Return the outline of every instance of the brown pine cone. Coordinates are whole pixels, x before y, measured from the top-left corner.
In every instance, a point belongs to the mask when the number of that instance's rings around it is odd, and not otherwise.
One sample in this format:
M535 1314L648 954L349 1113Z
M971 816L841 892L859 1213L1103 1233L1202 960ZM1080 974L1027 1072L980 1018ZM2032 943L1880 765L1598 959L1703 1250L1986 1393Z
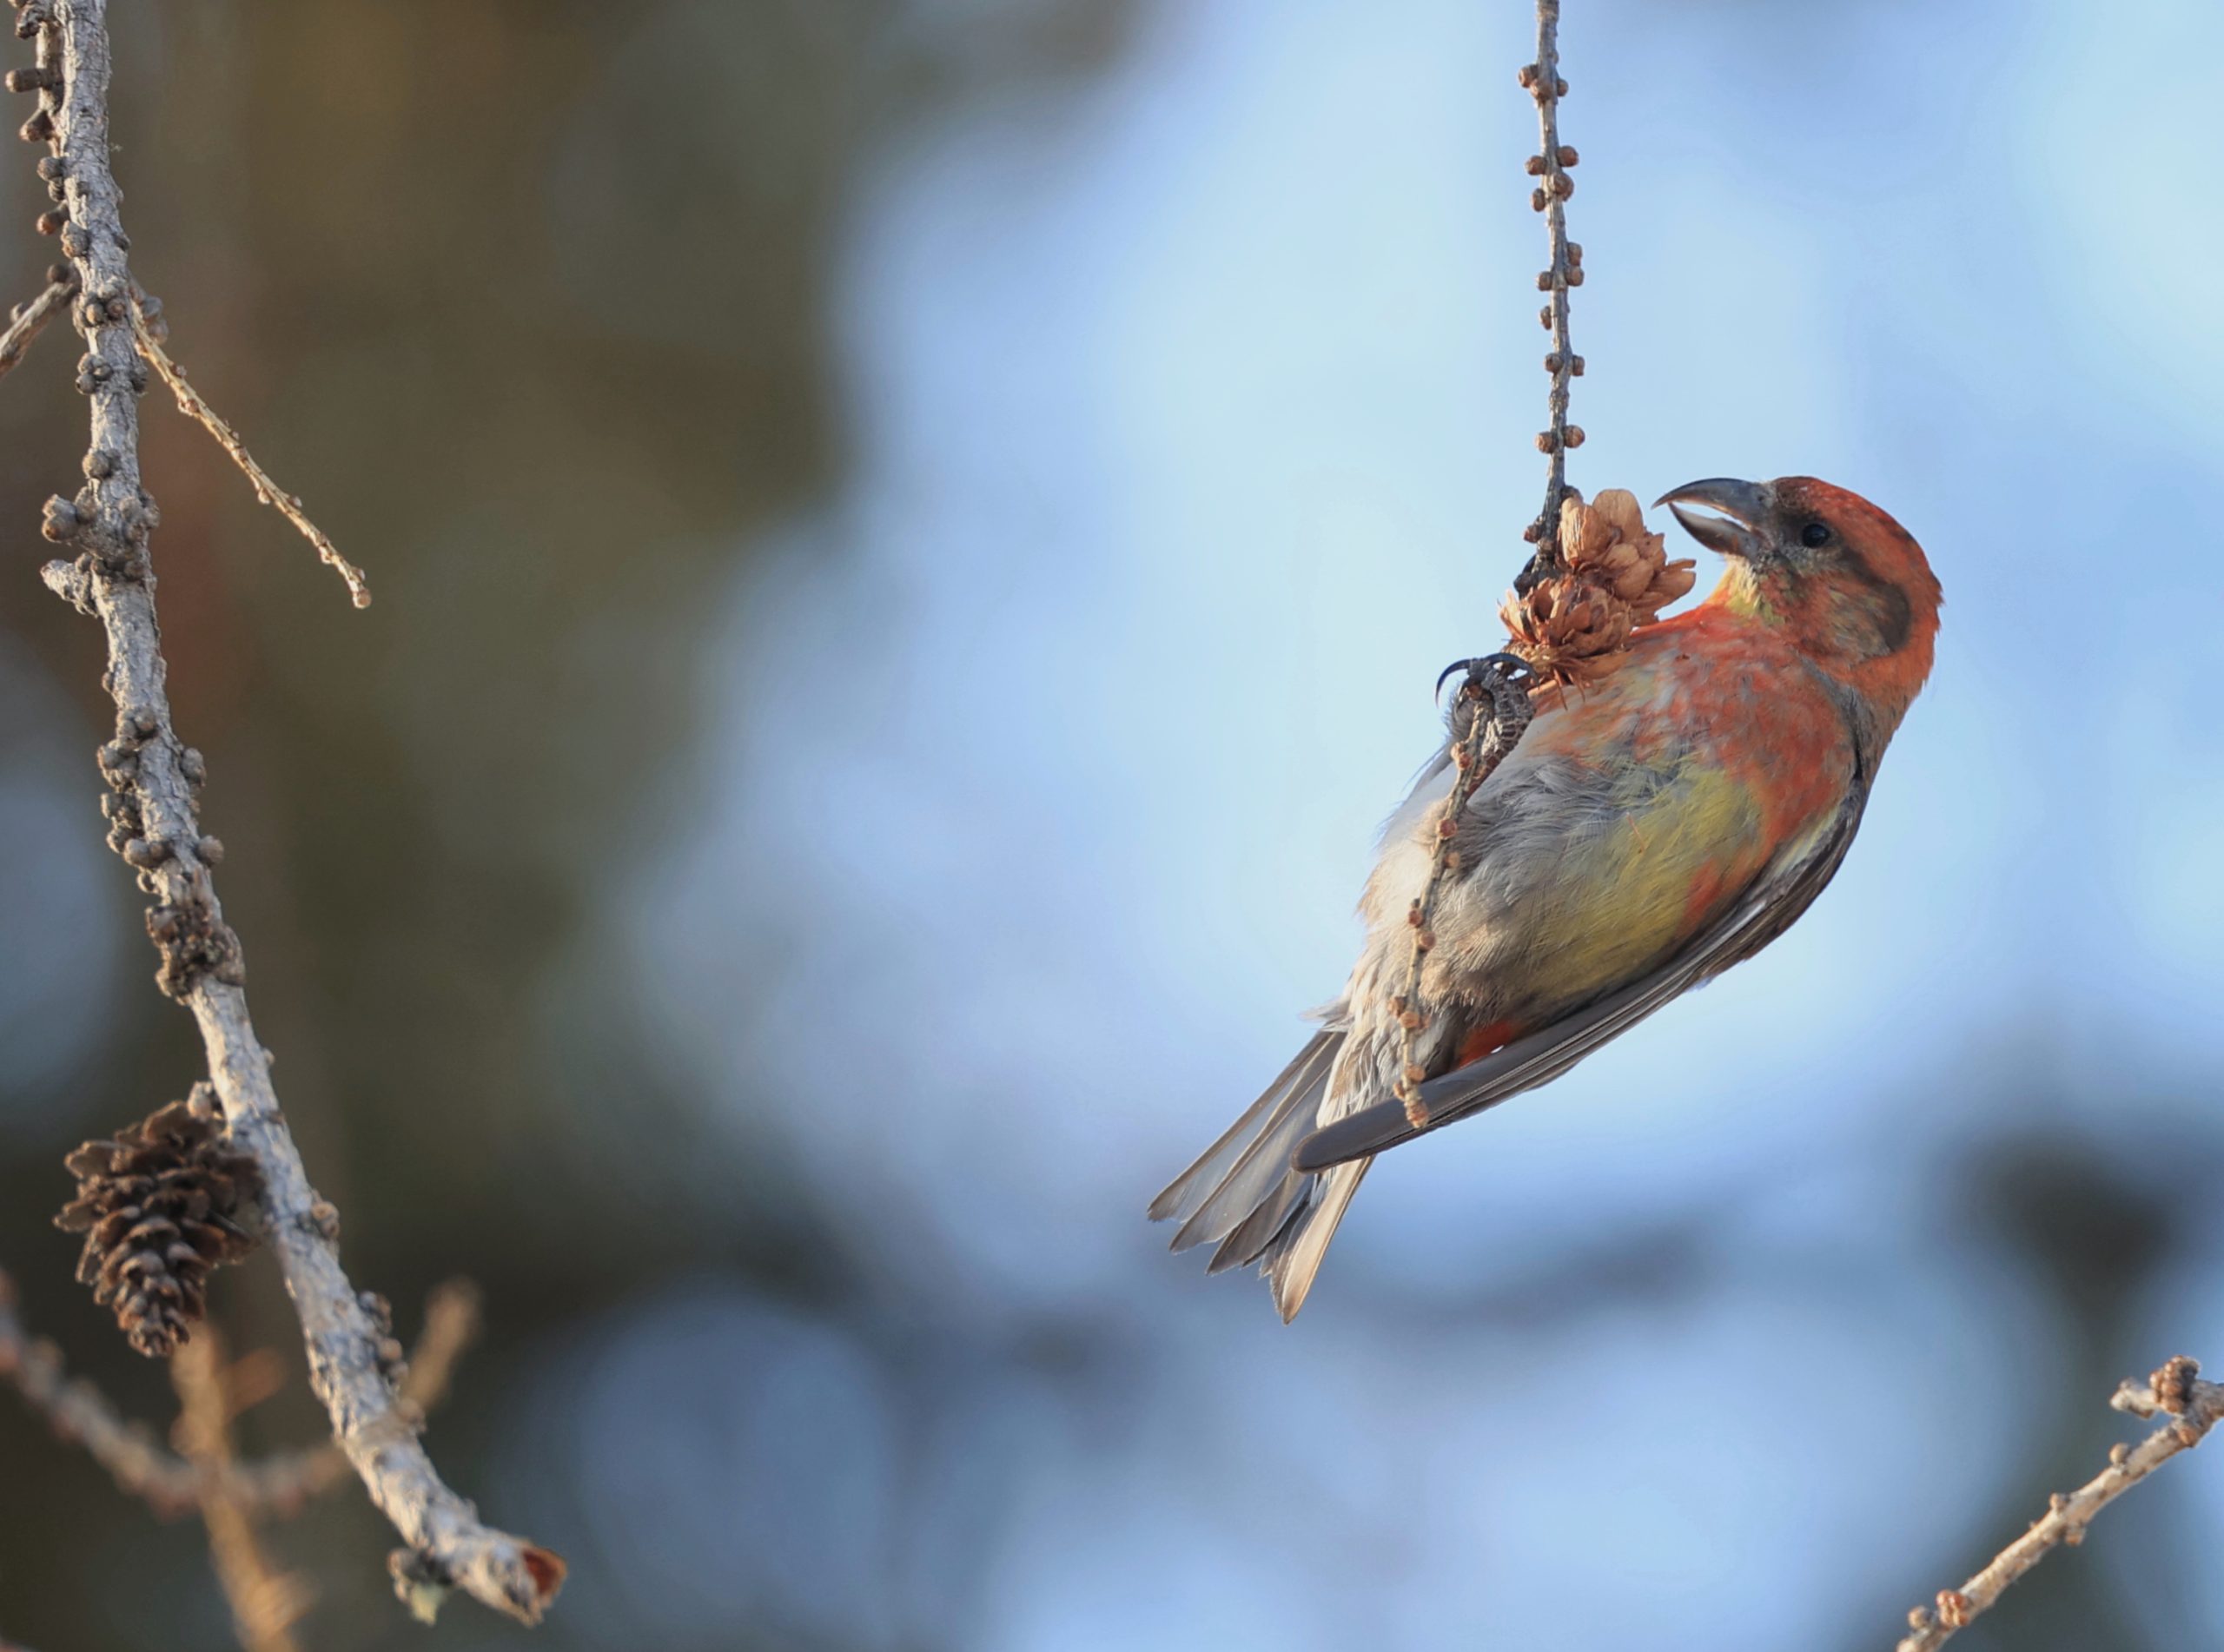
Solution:
M204 1316L207 1278L214 1266L243 1259L255 1246L254 1205L261 1190L261 1171L252 1158L231 1147L210 1087L203 1082L187 1101L173 1102L110 1140L86 1142L64 1161L79 1180L77 1196L56 1218L57 1227L87 1234L77 1272L79 1282L93 1285L96 1302L112 1307L132 1346L150 1358L168 1358Z
M1539 673L1539 685L1566 686L1596 682L1619 667L1633 628L1657 622L1661 610L1689 592L1695 581L1693 561L1666 558L1664 536L1647 532L1637 499L1626 490L1608 489L1589 504L1572 489L1563 500L1559 533L1562 566L1524 595L1510 595L1500 609L1515 651Z

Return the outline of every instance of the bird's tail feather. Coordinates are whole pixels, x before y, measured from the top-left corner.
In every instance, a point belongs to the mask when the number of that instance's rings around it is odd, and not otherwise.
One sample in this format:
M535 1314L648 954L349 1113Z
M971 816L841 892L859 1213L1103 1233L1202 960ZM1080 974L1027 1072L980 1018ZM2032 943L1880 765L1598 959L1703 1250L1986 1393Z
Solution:
M1292 1170L1289 1158L1297 1143L1318 1127L1322 1098L1345 1035L1340 1030L1319 1033L1237 1122L1152 1203L1150 1216L1182 1221L1171 1246L1178 1252L1210 1241L1218 1245L1208 1272L1258 1264L1272 1282L1275 1300L1286 1322L1301 1307L1330 1240L1367 1166L1364 1162L1342 1165L1319 1175Z
M1340 1165L1324 1174L1307 1174L1302 1179L1310 1185L1306 1200L1283 1227L1261 1265L1270 1281L1276 1305L1285 1324L1293 1319L1306 1300L1327 1248L1372 1160L1360 1160Z

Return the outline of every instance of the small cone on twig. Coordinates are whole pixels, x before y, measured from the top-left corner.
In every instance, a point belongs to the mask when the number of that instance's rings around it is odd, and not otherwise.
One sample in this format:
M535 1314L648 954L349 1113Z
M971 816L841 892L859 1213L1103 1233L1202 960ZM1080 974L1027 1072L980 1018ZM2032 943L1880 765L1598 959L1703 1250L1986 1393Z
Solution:
M255 1246L252 1206L261 1193L261 1175L253 1158L231 1146L208 1086L202 1084L188 1101L173 1102L109 1140L88 1142L67 1156L66 1166L79 1180L78 1195L56 1218L57 1227L86 1234L77 1279L94 1287L96 1302L112 1307L132 1346L150 1358L168 1358L204 1315L207 1278L215 1266L240 1259Z
M1500 608L1514 651L1536 669L1540 684L1560 688L1598 682L1620 666L1633 630L1658 620L1661 610L1689 592L1695 582L1694 561L1667 558L1664 536L1646 531L1637 498L1626 490L1607 489L1589 504L1571 489L1563 499L1559 525L1559 567L1525 594L1509 594Z

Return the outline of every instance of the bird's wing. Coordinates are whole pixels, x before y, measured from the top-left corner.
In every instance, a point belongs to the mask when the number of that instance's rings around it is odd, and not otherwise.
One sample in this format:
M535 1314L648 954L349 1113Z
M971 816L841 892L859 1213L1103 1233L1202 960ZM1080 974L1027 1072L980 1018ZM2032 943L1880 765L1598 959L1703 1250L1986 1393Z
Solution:
M1418 1127L1408 1120L1404 1103L1394 1100L1376 1104L1313 1132L1299 1143L1290 1162L1298 1172L1316 1172L1371 1155L1547 1082L1694 985L1756 954L1785 930L1823 890L1843 862L1859 823L1867 789L1857 783L1835 816L1816 831L1777 855L1718 918L1654 971L1476 1061L1422 1083L1417 1094L1426 1116Z

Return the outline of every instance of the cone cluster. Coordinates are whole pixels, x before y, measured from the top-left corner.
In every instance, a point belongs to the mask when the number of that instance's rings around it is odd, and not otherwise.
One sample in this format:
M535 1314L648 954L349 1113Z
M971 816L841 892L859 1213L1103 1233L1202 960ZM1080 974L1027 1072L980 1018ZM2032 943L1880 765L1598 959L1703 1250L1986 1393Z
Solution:
M1513 651L1530 663L1541 682L1562 688L1596 683L1620 667L1633 630L1658 620L1661 610L1689 592L1695 583L1694 561L1667 558L1664 536L1646 531L1637 499L1626 490L1607 489L1589 504L1572 490L1563 498L1559 525L1559 566L1525 594L1509 594L1500 608Z
M254 1160L231 1146L208 1086L203 1085L189 1101L173 1102L109 1140L88 1142L69 1155L65 1165L78 1180L77 1197L56 1218L59 1228L87 1234L76 1277L93 1287L97 1303L112 1308L131 1345L149 1358L168 1358L204 1315L208 1276L215 1266L243 1258L255 1246L251 1207L261 1193L261 1175Z

